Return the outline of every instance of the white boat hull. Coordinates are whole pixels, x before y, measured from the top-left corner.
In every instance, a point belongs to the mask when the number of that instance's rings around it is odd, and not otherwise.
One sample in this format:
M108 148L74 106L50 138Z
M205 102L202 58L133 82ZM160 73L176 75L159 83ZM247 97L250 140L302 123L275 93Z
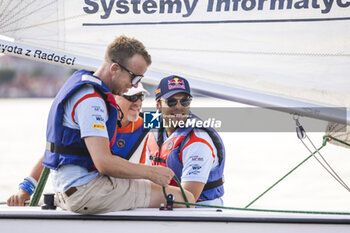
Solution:
M260 232L281 232L285 233L306 232L313 232L317 233L330 232L334 232L341 233L350 232L350 215L314 214L286 213L275 213L248 211L226 210L218 211L215 209L178 209L171 211L161 211L157 209L138 209L130 211L121 211L98 215L82 215L60 210L42 210L38 207L6 207L0 209L0 226L1 232L9 232L13 233L18 232L34 233L41 232L82 232L86 233L91 232L95 233L100 232L106 233L113 232L133 233L142 231L143 233L166 232L179 232L183 233L190 232L237 232L242 233L247 232L251 233Z

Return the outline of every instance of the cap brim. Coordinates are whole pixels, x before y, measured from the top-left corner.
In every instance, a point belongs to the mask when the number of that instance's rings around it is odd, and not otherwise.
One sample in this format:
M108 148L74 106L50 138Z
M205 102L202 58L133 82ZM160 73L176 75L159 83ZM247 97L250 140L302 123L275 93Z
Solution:
M143 93L147 96L151 95L150 94L146 89L144 89L142 84L140 82L139 85L137 88L132 87L131 89L130 89L125 93L122 95L131 96L139 93Z
M168 92L160 97L162 97L162 98L166 99L178 93L184 93L190 96L191 97L193 96L187 92L183 90L174 90L169 92Z

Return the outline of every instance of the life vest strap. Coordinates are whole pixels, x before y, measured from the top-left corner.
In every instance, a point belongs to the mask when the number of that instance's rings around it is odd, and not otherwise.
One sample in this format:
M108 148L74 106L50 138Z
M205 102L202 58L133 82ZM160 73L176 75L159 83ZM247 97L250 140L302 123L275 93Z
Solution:
M54 143L48 142L46 144L46 150L49 150L50 152L62 154L76 155L83 156L90 156L90 155L87 149L85 148L70 147L70 146L67 147L55 145Z
M218 179L218 180L206 183L203 189L203 191L209 190L220 186L224 184L224 182L223 178L222 178Z
M129 160L134 153L136 151L140 144L147 135L150 129L143 129L143 131L141 135L139 137L134 145L125 158L125 159Z
M149 159L156 162L166 163L166 160L162 158L154 156L150 156Z

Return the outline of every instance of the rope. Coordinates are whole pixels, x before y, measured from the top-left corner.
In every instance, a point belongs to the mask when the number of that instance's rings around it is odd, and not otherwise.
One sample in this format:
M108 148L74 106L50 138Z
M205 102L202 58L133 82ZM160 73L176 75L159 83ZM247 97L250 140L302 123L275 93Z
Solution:
M262 212L283 213L290 213L309 214L330 215L350 215L350 212L340 212L320 211L306 211L288 210L284 210L264 209L251 209L235 207L220 206L212 205L201 204L195 203L191 203L187 201L183 202L177 201L173 201L174 204L177 204L189 206L194 206L212 208L221 209L236 210L243 211ZM181 190L183 190L183 189L179 180L175 174L174 178ZM165 197L166 198L167 198L167 194L164 187L163 188L163 193ZM187 198L184 192L183 191L184 199L188 199Z
M181 183L177 176L175 174L173 178L177 183L178 184L183 196L185 202L188 203L189 203L186 195L183 188L182 189ZM166 199L167 197L166 191L164 185L163 187L163 193L165 197ZM190 206L186 204L187 208L191 207Z
M259 199L274 187L279 183L293 172L304 163L316 153L322 149L326 144L323 144L322 146L318 148L315 152L312 153L306 158L295 167L291 170L285 175L276 182L265 191L256 198L245 207L246 208L247 208L257 201Z
M334 140L343 144L350 146L350 144L335 138L329 135L325 135L323 138L323 142L321 146L295 167L261 194L251 202L244 208L232 207L221 206L209 205L194 203L189 203L181 185L178 178L174 175L174 180L176 181L182 192L185 202L173 201L173 203L182 205L191 206L195 206L211 208L224 209L234 210L247 211L263 212L284 213L298 213L305 214L336 215L350 215L350 212L336 212L314 211L307 211L285 210L262 209L257 209L247 208L250 206L279 183L304 163L315 154L319 152L322 148L326 146L327 142L331 140ZM164 186L163 188L163 193L166 199L167 195Z
M50 169L46 167L44 167L38 182L38 184L36 188L30 203L29 206L37 206L43 191L47 181L48 177L50 173Z
M318 214L322 214L345 215L350 215L350 213L344 212L331 212L309 211L304 211L282 210L260 209L246 209L250 206L275 186L299 167L311 157L316 153L320 151L325 146L328 141L333 140L344 144L350 147L350 144L333 137L329 135L325 135L323 138L323 143L321 147L320 147L290 171L255 199L244 208L209 205L188 202L188 200L183 188L182 187L181 183L176 175L173 178L177 183L182 193L184 200L184 202L173 201L175 204L186 205L188 209L191 206L195 206L211 208L226 209L237 210L254 211L267 212L290 213L299 213ZM50 173L50 169L44 167L39 180L36 188L30 203L29 206L37 206L45 186ZM163 188L163 193L166 200L167 194L164 186Z
M317 161L332 177L341 185L348 191L350 192L350 188L347 185L337 173L330 165L322 155L319 151L318 154L322 160L322 161L314 155L314 157ZM314 144L310 138L306 135L306 137L313 147L316 149L315 145ZM311 151L304 141L302 139L301 141L305 147L310 153ZM324 143L330 141L327 137L327 139L324 138Z
M245 207L246 208L248 208L249 207L264 195L279 183L294 171L309 159L317 153L321 154L319 152L322 148L326 146L327 142L331 140L334 140L345 145L350 146L350 144L347 143L343 141L329 135L325 135L324 137L323 135L323 141L322 146L317 149L316 148L313 144L312 144L316 150L313 152L305 159L294 168L291 170L285 175L271 186L256 198ZM337 174L333 175L319 160L315 157L318 162L336 179L343 187L349 191L349 189L348 187ZM305 145L303 141L301 140L303 143ZM339 179L335 178L338 177ZM309 149L308 150L311 152ZM329 167L328 163L327 164Z
M334 140L338 142L348 146L350 147L350 144L344 141L338 139L329 135L325 135L323 136L324 142L322 143L326 143L331 140Z

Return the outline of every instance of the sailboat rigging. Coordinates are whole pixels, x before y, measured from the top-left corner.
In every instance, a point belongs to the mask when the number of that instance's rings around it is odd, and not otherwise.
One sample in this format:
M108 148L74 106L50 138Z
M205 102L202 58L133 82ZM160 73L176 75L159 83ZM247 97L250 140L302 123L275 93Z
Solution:
M145 82L155 83L168 74L176 74L186 77L195 91L200 94L246 104L337 123L328 126L327 134L349 143L350 105L349 79L350 75L350 3L346 1L315 0L311 1L277 0L266 1L254 0L221 1L217 0L200 1L196 0L148 0L142 1L108 0L92 1L45 0L35 1L3 0L0 4L0 36L0 53L7 54L69 67L93 70L100 66L106 44L118 35L127 35L141 40L151 53L153 62L145 77ZM259 222L267 215L274 224L280 216L283 222L306 222L310 217L303 215L270 215L238 214L239 218L252 217ZM328 216L316 218L313 224L324 221L333 226L334 222L344 220L345 224L344 232L348 230L349 218L344 216L338 218ZM136 216L150 216L146 212L130 212L129 220ZM60 213L51 218L64 219L75 217ZM210 212L197 216L207 220L214 214ZM231 212L220 220L224 222L237 213ZM12 212L8 215L1 213L4 218L13 218L17 213ZM26 210L21 216L27 217L36 214ZM190 213L181 213L184 219ZM37 218L46 218L41 214L37 214ZM157 212L150 217L159 217ZM334 140L330 143L342 144Z

